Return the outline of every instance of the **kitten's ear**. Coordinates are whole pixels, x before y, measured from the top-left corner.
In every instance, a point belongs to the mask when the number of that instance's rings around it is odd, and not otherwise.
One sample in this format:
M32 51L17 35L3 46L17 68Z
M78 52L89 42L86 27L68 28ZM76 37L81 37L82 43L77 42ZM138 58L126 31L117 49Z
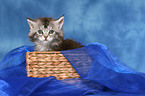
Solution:
M27 17L27 19L30 29L34 28L34 26L36 23L36 21L31 19Z
M58 19L55 21L54 21L57 26L58 24L58 28L61 29L62 29L62 28L64 21L64 15L62 16Z

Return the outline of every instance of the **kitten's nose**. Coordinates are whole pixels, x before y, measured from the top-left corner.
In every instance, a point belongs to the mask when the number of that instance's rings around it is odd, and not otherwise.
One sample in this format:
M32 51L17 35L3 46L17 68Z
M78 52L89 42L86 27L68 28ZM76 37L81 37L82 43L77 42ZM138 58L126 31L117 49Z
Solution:
M46 38L49 36L44 36L46 40Z

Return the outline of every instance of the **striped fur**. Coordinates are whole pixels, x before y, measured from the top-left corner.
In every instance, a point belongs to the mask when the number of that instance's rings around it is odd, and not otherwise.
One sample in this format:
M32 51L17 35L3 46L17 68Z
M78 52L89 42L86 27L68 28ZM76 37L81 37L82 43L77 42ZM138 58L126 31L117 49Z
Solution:
M27 18L28 23L30 27L30 31L28 35L30 39L35 45L35 51L54 51L67 50L83 47L80 43L78 43L75 41L69 39L63 40L63 32L62 28L64 20L64 16L60 17L60 18L56 20L52 18L47 18L47 17L36 19L38 20L33 20L29 18Z

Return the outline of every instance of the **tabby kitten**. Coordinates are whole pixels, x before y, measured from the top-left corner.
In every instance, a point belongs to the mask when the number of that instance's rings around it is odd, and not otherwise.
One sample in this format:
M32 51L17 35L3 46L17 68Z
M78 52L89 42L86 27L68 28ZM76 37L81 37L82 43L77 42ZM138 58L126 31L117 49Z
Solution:
M76 41L69 39L64 40L63 37L63 31L62 29L64 20L64 16L61 16L60 18L56 20L52 18L47 18L47 17L36 19L38 20L33 20L29 18L27 18L28 23L30 28L30 31L28 35L30 39L35 45L35 51L54 51L69 50L82 47L84 46L82 45L81 44L76 42Z

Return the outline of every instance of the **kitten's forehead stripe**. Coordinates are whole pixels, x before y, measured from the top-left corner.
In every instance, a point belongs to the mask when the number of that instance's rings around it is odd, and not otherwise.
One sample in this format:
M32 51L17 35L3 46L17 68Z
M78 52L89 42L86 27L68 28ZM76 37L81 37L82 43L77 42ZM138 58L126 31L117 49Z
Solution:
M45 29L46 28L49 26L49 22L53 19L51 18L43 17L45 18L39 18L42 23Z

